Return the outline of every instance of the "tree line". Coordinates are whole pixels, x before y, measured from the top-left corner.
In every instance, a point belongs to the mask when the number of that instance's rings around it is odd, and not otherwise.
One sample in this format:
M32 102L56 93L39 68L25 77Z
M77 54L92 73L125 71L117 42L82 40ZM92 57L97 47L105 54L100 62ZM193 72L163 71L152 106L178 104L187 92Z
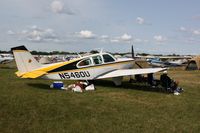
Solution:
M41 51L37 51L33 50L35 51L31 51L30 50L31 54L36 55L62 55L77 54L84 54L88 52L73 52L59 51L55 51L47 52ZM161 54L154 54L142 53L138 53L135 55L146 56L151 55L160 56L164 56ZM120 52L116 53L110 53L116 55L120 55L122 56L128 54L132 54L129 52L123 53L119 53ZM98 53L100 52L96 50L91 50L89 53L93 54ZM174 54L169 54L166 56L181 56L178 54L172 53ZM0 50L0 53L13 53L10 51L4 51Z

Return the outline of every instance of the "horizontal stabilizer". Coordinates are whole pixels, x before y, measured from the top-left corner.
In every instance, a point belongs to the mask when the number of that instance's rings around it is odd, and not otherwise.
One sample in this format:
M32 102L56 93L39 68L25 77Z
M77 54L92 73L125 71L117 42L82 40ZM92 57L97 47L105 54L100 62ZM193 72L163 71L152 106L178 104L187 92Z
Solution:
M20 74L19 72L16 73L18 77L25 78L37 78L44 75L45 74L47 73L43 71L36 71L38 70L30 72Z

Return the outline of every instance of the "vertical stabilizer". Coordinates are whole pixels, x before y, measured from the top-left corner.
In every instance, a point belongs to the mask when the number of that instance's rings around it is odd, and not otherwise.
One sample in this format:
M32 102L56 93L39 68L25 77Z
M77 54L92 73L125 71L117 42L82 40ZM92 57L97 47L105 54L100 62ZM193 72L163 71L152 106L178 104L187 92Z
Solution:
M26 48L25 46L19 46L17 47L11 48L11 50L13 53L15 59L15 63L16 62L19 73L22 73L29 72L41 67L41 63L40 65L39 63L31 54Z

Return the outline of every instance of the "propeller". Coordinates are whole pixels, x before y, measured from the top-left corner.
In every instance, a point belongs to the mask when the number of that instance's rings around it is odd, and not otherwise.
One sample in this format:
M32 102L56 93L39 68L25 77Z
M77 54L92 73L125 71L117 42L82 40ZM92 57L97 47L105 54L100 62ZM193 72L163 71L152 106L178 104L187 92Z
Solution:
M136 60L135 53L134 52L134 48L132 44L131 49L132 60L133 59L134 59L134 63L140 68L142 68L142 66L137 63ZM132 83L133 81L133 79L131 75L130 78L129 83Z
M135 59L136 58L134 52L134 48L132 44L131 50L132 58ZM142 68L141 64L140 66L135 60L135 64L140 68Z
M132 44L131 50L132 58L135 59L134 50L133 46Z

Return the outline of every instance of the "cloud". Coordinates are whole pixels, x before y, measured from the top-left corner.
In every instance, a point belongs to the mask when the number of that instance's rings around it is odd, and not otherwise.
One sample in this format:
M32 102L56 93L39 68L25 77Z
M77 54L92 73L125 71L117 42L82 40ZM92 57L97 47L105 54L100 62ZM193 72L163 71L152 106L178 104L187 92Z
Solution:
M135 43L141 43L139 44L144 43L148 43L150 41L145 39L144 40L139 38L134 38L132 42Z
M125 34L124 34L120 36L111 38L110 41L110 42L114 43L127 42L131 42L129 41L133 40L132 36L127 34L126 32Z
M54 0L50 5L52 12L56 13L57 14L63 14L74 15L75 13L71 11L71 9L67 7L66 6L63 2L58 0Z
M105 42L109 41L109 36L107 35L102 35L98 38L102 41Z
M137 24L140 24L141 25L145 23L145 22L144 18L140 17L137 17L136 20Z
M80 38L87 39L92 39L96 38L96 36L92 31L86 30L81 30L80 32L76 32L76 33Z
M38 26L37 25L33 25L29 27L32 29L38 29Z
M156 42L159 43L164 43L167 39L167 38L161 35L156 35L153 37Z
M126 34L124 34L119 38L123 41L131 41L132 40L132 36L125 33Z
M135 43L142 43L144 41L141 39L137 38L132 41Z
M180 31L185 32L188 30L184 27L182 25L179 29Z
M195 35L200 35L200 30L193 30L192 34L193 33Z
M103 35L99 37L101 38L99 39L105 40L109 39L109 36L107 35Z
M39 28L38 27L34 25L34 26L29 27L29 28L16 33L19 38L18 40L26 40L34 42L45 42L49 41L60 42L57 40L59 40L58 36L55 33L53 29L49 28L45 29Z
M21 34L27 34L28 32L28 30L23 30L22 29Z
M64 4L60 1L56 0L52 2L50 6L51 6L52 11L55 13L62 13L64 10Z
M29 32L27 36L27 39L31 41L41 41L42 40L41 35L42 37L42 33L41 32L37 30L32 30L34 31Z
M28 36L27 36L29 40L34 41L46 41L55 40L56 39L57 41L57 37L52 29L43 29L41 30L34 30L28 33Z
M144 25L149 26L153 24L148 22L142 17L137 17L135 21L136 21L136 23L140 25Z
M14 35L16 33L14 31L10 30L8 30L7 33L9 35Z
M186 28L182 26L179 28L179 32L180 31L184 33L188 33L184 35L186 35L189 37L193 36L196 35L194 36L199 36L200 34L200 29L196 28L193 28L189 27L191 28ZM185 37L186 36L184 36L184 37Z
M110 42L113 43L119 43L121 41L118 39L111 39Z
M188 28L188 29L182 26L182 27L179 28L179 32L180 31L184 33L187 33L188 36L196 35L200 35L200 30L198 29L189 28L191 29Z

